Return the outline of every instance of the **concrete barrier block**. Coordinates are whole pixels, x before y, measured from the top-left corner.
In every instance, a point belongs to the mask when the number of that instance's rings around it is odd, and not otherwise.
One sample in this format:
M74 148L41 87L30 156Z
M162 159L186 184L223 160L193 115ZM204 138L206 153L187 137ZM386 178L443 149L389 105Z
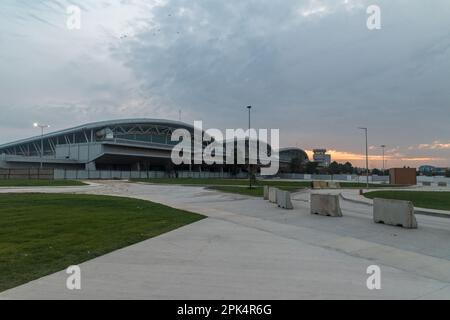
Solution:
M343 217L342 212L340 206L339 195L321 194L311 194L310 205L311 203L311 214L316 214L325 216L338 217Z
M328 182L326 181L313 181L313 189L325 189L329 187Z
M271 187L269 189L269 202L273 203L277 203L277 190L279 189Z
M445 182L438 182L438 187L447 187L447 183Z
M425 186L430 186L433 184L430 182L422 182L422 185Z
M414 229L418 228L417 221L414 214L414 207L411 201L396 200L375 198L374 201L374 208L373 214L374 222L379 223L387 224L388 225L399 226L410 229Z
M341 187L339 182L331 181L332 182L328 182L328 187L332 189L340 189Z
M315 189L320 189L320 186L319 181L313 181L312 184L312 188Z
M285 209L293 209L292 201L291 200L291 196L290 192L281 190L277 190L277 196L276 194L278 208L279 207Z
M264 186L264 200L269 200L269 186Z

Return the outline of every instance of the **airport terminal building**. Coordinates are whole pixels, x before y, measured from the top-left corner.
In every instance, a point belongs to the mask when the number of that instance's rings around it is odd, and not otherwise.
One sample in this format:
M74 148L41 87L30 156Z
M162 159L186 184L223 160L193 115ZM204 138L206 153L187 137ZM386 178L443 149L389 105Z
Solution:
M73 128L18 141L0 146L0 167L7 168L39 168L42 162L44 168L84 170L134 170L163 169L171 163L171 151L176 142L171 142L171 136L173 131L180 128L193 132L194 128L184 123L166 120L142 119L127 119L92 123Z
M194 137L194 126L185 123L171 120L151 119L124 119L92 123L64 130L46 134L6 144L0 146L0 168L9 169L28 169L32 168L97 171L153 171L170 172L175 170L184 171L190 171L227 172L232 175L247 172L247 165L188 165L174 166L171 159L171 151L178 141L171 141L172 133L178 129L187 129ZM288 168L294 157L299 157L308 162L308 157L304 151L298 148L286 148L279 151L280 168Z

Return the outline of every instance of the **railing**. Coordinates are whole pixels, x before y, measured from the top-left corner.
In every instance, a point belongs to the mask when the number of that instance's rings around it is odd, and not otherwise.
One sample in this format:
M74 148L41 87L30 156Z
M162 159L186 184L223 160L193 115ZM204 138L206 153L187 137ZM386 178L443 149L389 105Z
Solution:
M54 169L0 169L0 180L54 180Z
M283 179L307 180L315 180L336 181L340 181L357 182L366 183L366 176L350 175L341 174L333 175L329 175L307 174L279 174L279 177ZM389 183L389 176L377 176L369 176L369 182L374 183Z
M226 172L188 171L169 172L161 171L126 171L104 170L77 170L55 169L54 174L54 179L81 180L87 180L91 179L95 180L130 179L142 179L165 178L197 178L201 179L214 178L246 178L247 174L232 175Z

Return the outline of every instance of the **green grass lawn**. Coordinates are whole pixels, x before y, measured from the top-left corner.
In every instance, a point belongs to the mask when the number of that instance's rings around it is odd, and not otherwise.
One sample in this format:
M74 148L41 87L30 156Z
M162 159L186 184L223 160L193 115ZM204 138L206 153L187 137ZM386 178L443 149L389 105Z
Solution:
M72 265L76 265L88 260L159 235L204 218L200 215L141 200L104 196L57 194L0 194L0 292L52 273L63 270Z
M254 187L250 189L248 186L213 186L208 188L211 189L227 193L231 193L251 196L258 197L263 197L264 193L264 188L260 186ZM302 188L292 187L280 187L280 189L292 192L296 192Z
M81 186L86 185L86 184L80 181L68 180L0 180L0 187L26 187L43 186L47 187L58 186Z
M247 179L206 179L184 178L177 179L173 178L169 179L165 178L156 178L154 179L132 179L131 182L140 182L156 184L172 184L181 185L204 186L248 186L249 183ZM256 184L258 186L262 186L266 185L276 187L287 187L300 189L305 188L311 188L311 182L307 181L291 181L269 180L258 180ZM361 183L343 182L340 183L342 188L365 188L367 184ZM392 185L370 184L369 187L374 188L393 187Z
M434 192L426 191L428 192L416 191L377 191L373 192L365 193L364 196L371 199L378 198L405 200L410 201L417 207L434 209L443 210L450 210L450 192Z

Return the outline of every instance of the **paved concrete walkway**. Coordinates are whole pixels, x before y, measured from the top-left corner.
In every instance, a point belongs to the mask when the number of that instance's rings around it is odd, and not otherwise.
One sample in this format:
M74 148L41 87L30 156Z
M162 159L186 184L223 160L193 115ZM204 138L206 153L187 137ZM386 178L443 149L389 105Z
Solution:
M344 200L370 205L368 206L373 206L373 200L365 197L359 194L359 190L352 190L343 190L339 191L344 199ZM450 211L415 207L415 213L421 215L427 215L432 216L445 217L450 218ZM431 190L422 188L417 188L413 189L385 189L381 190L379 189L375 190L373 189L369 191L385 191L389 190L398 191L413 191L417 192L419 191L423 191L444 192L440 189Z
M205 214L210 218L81 264L83 290L70 292L65 286L67 274L60 272L0 294L1 299L103 299L107 298L128 299L296 299L412 299L450 299L450 219L424 216L418 216L419 230L411 230L374 224L371 219L371 208L364 204L342 202L344 218L331 218L309 215L308 191L293 195L295 210L285 211L261 199L221 193L197 187L191 187L131 184L120 182L109 182L82 188L71 188L69 192L118 195L150 200ZM374 263L382 269L382 291L369 291L366 286L366 268ZM36 189L24 188L14 192L29 192ZM50 188L43 188L42 191L61 192Z

